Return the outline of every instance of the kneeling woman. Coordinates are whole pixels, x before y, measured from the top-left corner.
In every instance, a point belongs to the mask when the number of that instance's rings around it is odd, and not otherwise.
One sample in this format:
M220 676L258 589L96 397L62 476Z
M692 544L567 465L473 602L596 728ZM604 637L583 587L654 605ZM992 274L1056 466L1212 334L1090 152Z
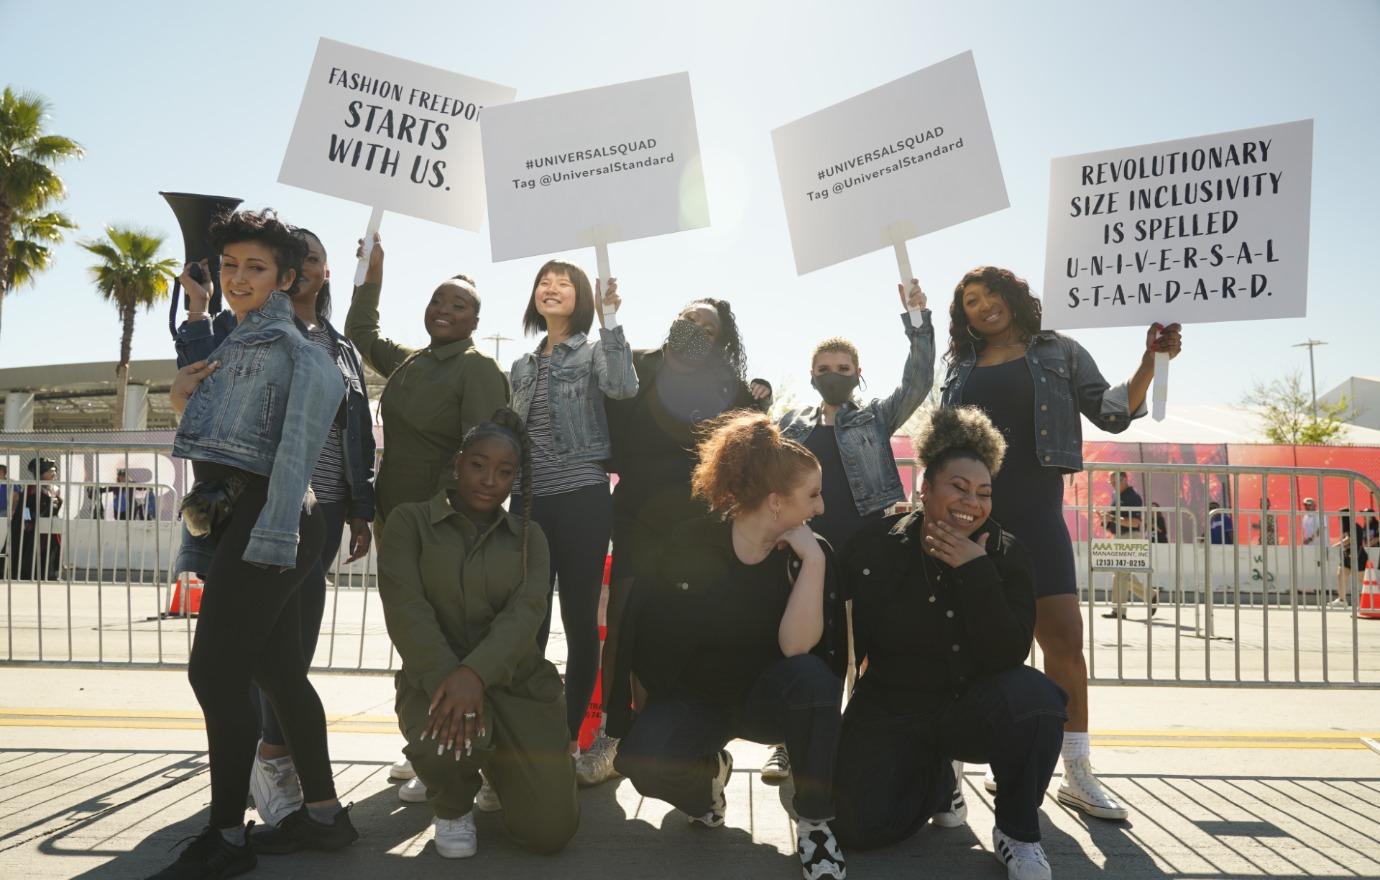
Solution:
M871 848L905 840L929 819L952 828L967 816L951 761L989 763L998 781L993 849L1015 880L1049 878L1050 870L1041 847L1037 812L1060 752L1066 695L1042 673L1024 664L1034 634L1035 594L1031 564L1024 548L990 519L992 481L1006 451L1003 437L979 409L938 409L917 439L917 454L924 468L920 510L888 519L857 536L842 566L852 594L856 656L867 664L845 713L836 770L837 833L846 847Z
M733 760L724 745L735 738L788 746L795 778L799 852L805 879L845 877L844 862L829 825L835 812L830 791L840 721L841 681L846 660L846 623L827 547L805 523L822 512L820 464L803 445L784 439L765 414L737 412L721 417L699 447L699 462L693 474L693 491L719 517L693 520L679 527L667 541L657 576L633 592L619 650L648 693L647 703L624 736L615 765L643 795L668 801L703 826L723 825ZM623 735L629 701L621 676L610 699L610 734Z
M478 849L473 810L482 770L501 798L507 830L520 845L542 854L560 851L577 829L579 813L560 677L535 644L546 613L549 559L548 545L540 527L500 509L521 469L523 487L531 492L529 442L519 417L508 409L469 430L454 461L455 489L443 488L428 501L399 504L389 515L380 542L380 591L388 632L404 663L396 678L396 709L408 756L433 808L436 848L444 858L466 858Z

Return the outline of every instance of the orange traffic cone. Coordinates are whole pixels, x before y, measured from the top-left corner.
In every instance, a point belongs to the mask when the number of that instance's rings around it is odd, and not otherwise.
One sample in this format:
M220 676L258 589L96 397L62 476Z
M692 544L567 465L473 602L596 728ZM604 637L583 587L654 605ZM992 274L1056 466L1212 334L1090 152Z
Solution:
M172 595L168 612L168 616L194 616L198 614L204 586L203 581L192 574L183 578L179 578L174 582Z
M1357 614L1361 617L1371 619L1380 619L1380 580L1374 567L1374 563L1368 561L1363 574L1361 594L1358 601Z

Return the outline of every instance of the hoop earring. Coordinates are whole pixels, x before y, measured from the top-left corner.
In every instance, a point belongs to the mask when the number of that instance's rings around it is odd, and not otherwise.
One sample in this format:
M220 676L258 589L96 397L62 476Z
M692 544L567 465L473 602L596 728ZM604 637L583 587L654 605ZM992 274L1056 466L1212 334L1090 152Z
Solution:
M967 325L965 329L969 337L974 341L983 341L983 337L979 334L974 333L971 325Z

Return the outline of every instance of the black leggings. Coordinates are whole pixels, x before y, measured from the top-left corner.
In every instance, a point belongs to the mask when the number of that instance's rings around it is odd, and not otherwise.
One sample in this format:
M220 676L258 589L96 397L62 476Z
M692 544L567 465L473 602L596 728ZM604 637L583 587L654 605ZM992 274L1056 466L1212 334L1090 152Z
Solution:
M266 498L268 479L255 476L239 498L229 522L219 529L212 561L208 571L189 664L189 679L205 716L211 771L211 824L219 829L241 825L260 726L249 698L251 679L267 694L286 734L307 803L335 798L322 704L308 679L301 637L300 587L317 565L324 537L323 518L319 508L301 517L296 567L280 572L245 562L241 559Z
M321 502L318 506L322 513L325 536L319 558L319 562L299 588L300 619L303 654L306 666L310 669L319 637L326 598L326 581L340 547L346 515L347 502ZM283 746L287 744L285 734L267 695L255 685L251 685L251 702L259 713L263 742L270 745Z
M562 493L532 497L532 520L540 526L548 541L551 559L550 584L546 616L537 637L538 645L544 653L548 640L552 615L551 602L555 583L559 577L562 618L567 646L565 685L568 724L571 740L578 737L592 695L599 666L598 612L604 567L612 524L612 500L607 484L598 484ZM514 496L510 510L520 517L524 509L521 496Z

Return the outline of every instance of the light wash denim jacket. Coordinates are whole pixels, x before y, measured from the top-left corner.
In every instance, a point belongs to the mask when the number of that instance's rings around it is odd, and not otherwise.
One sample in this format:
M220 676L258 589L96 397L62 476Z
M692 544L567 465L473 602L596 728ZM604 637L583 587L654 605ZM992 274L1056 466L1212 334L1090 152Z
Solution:
M313 345L295 323L288 295L275 291L260 309L249 314L216 349L215 356L220 365L190 396L172 445L174 457L220 463L269 477L267 499L253 530L242 559L264 566L295 567L300 515L312 472L346 389L338 367L323 350ZM202 572L208 568L212 542L190 539L185 530L176 570Z
M1051 331L1043 331L1036 335L1027 349L1025 358L1032 377L1035 401L1036 455L1041 465L1068 473L1081 471L1083 466L1080 412L1105 432L1114 433L1125 431L1133 419L1146 415L1144 401L1134 413L1129 412L1129 384L1124 382L1114 387L1104 379L1091 355L1073 339ZM975 365L976 356L972 349L959 363L949 365L941 394L941 405L951 406L963 404L963 388Z
M607 460L612 454L604 398L627 399L637 395L639 385L630 348L621 325L612 330L600 329L600 339L594 342L581 332L554 346L551 354L547 394L557 455L563 464ZM510 373L513 409L526 421L536 389L538 370L538 355L544 344L544 340L535 349L514 361Z
M835 414L835 437L849 485L858 513L864 516L906 499L889 439L909 418L924 400L933 386L935 357L934 334L930 310L922 311L921 326L913 327L909 313L901 317L910 346L900 385L886 399L874 399L862 407L852 400L844 403ZM814 406L800 410L791 410L780 419L779 426L786 438L804 443L819 421L822 411Z

